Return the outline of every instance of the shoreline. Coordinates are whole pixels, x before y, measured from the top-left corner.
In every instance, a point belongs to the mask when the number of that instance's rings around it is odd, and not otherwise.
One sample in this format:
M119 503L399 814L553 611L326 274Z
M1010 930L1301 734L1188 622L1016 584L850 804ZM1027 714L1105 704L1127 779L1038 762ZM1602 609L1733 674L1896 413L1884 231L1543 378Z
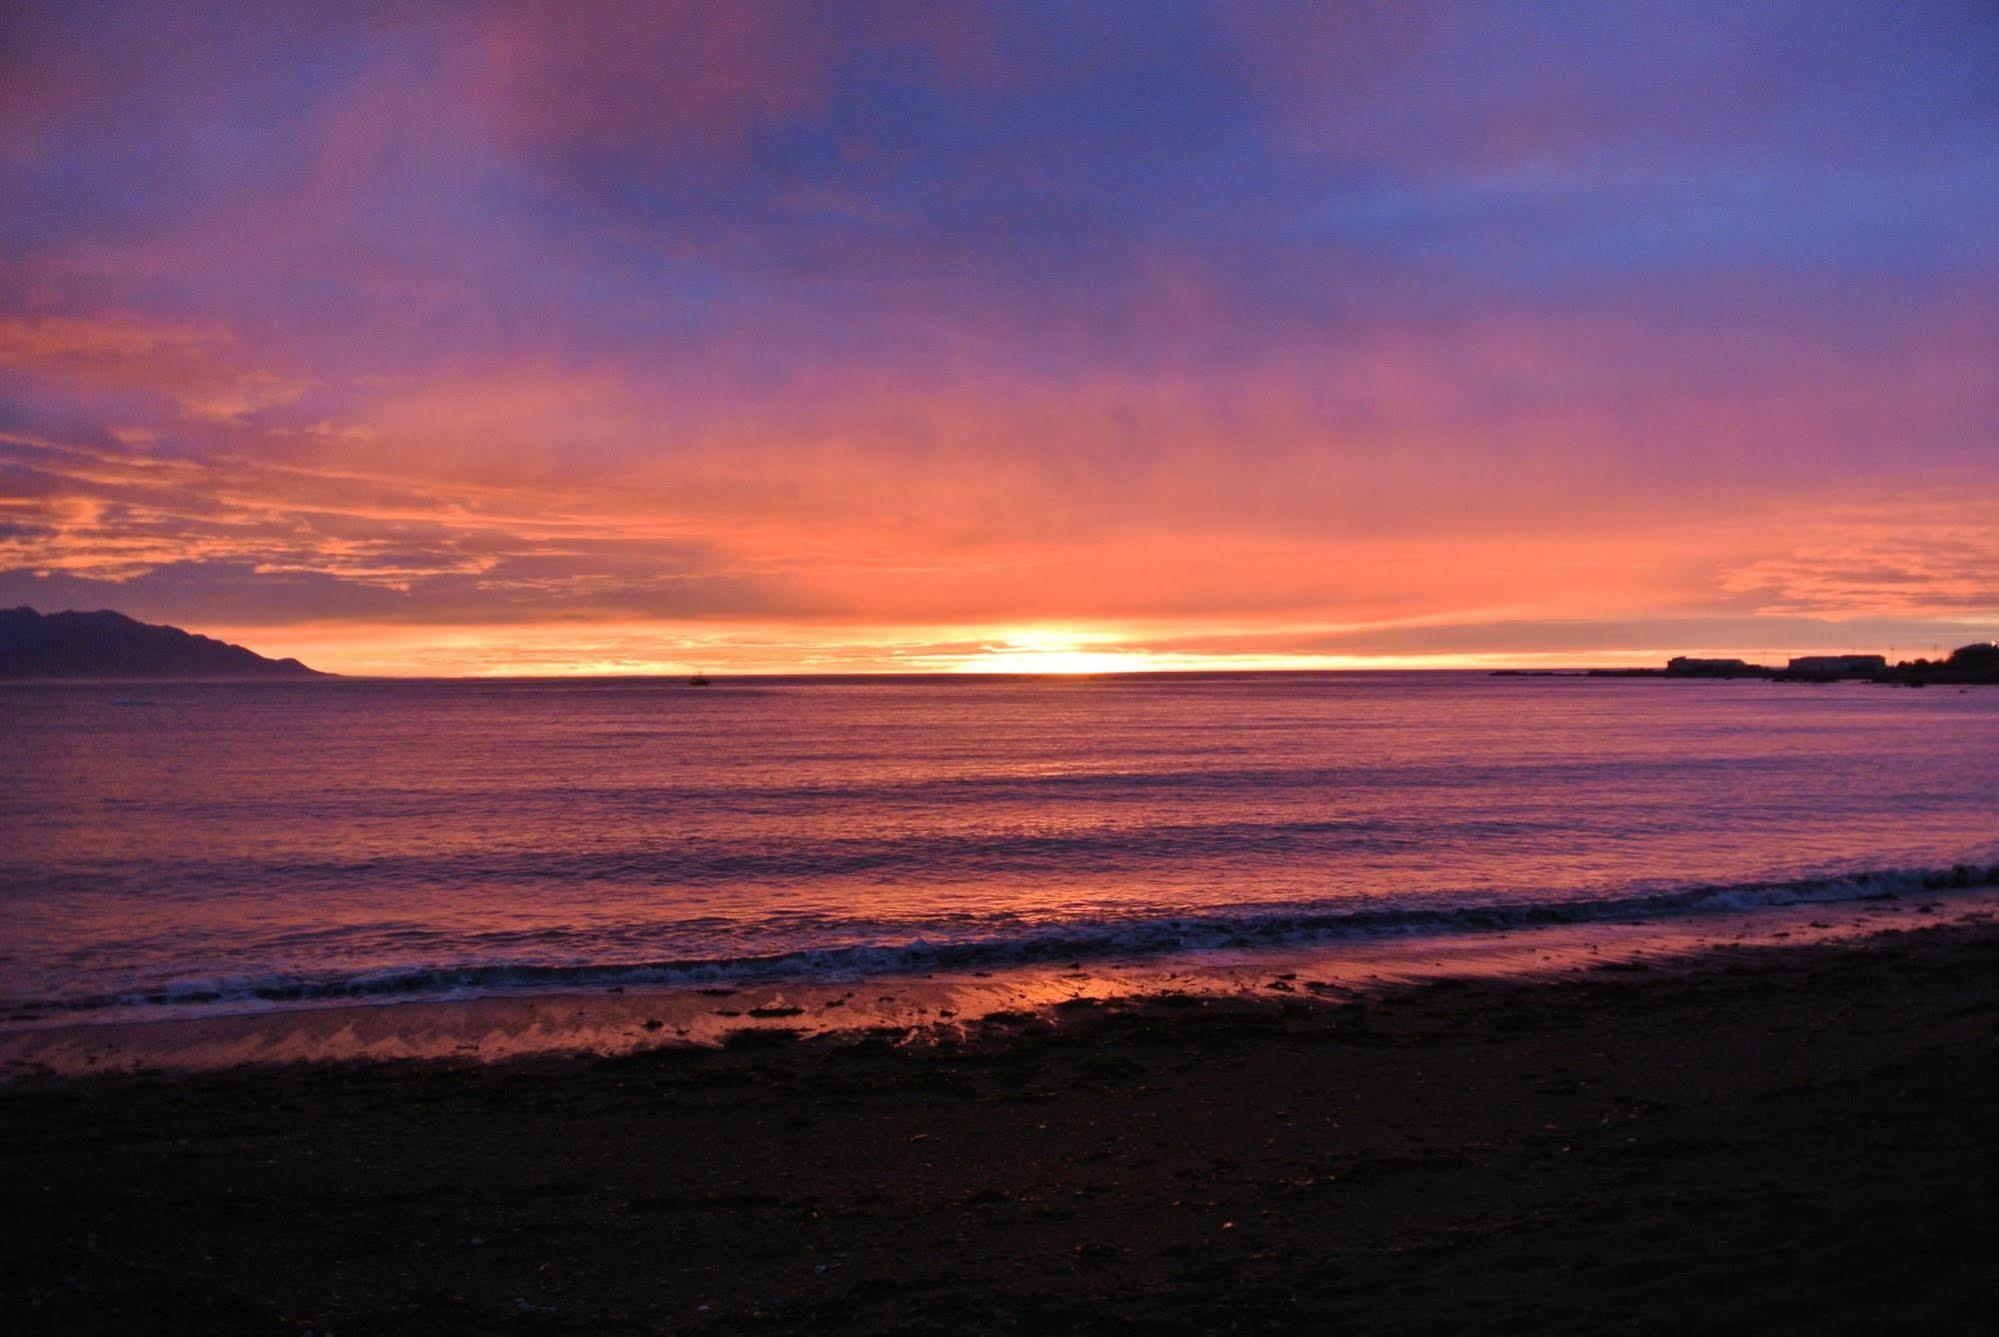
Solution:
M1148 954L818 978L558 987L474 993L459 997L381 997L187 1011L170 1004L77 1018L57 1014L0 1026L0 1085L25 1078L142 1070L204 1071L298 1063L429 1061L492 1063L561 1055L609 1056L682 1046L715 1046L760 1029L808 1036L898 1032L906 1042L959 1035L991 1014L1040 1014L1086 1002L1126 1002L1167 995L1249 1000L1286 994L1330 1003L1379 995L1445 978L1556 982L1606 967L1679 969L1714 951L1760 945L1840 943L1915 923L1937 925L1999 921L1999 892L1990 870L1976 869L1980 881L1908 891L1660 917L1639 915L1547 924L1520 923L1446 934L1410 932Z
M1734 946L1652 970L1597 969L1572 978L1431 980L1331 1005L1287 993L1084 1002L910 1045L867 1033L482 1064L307 1063L196 1074L32 1079L0 1090L0 1202L19 1233L0 1254L0 1292L25 1332L789 1332L1272 1329L1302 1323L1363 1331L1975 1330L1987 1315L1999 1222L1984 1186L1999 1163L1999 925L1895 928L1847 943Z

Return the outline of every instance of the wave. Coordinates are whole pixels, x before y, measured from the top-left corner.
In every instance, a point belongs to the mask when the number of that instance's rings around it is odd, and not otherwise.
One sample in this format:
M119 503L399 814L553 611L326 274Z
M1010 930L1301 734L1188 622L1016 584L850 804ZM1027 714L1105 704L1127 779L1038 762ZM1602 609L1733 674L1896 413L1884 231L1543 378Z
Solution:
M1884 869L1790 879L1699 885L1627 896L1443 908L1266 908L1244 913L1098 919L1024 926L943 941L888 941L752 955L625 961L498 961L406 966L357 972L182 982L154 989L57 1000L8 999L5 1005L19 1020L146 1006L301 1005L590 988L842 980L1051 962L1151 957L1401 935L1438 937L1549 925L1653 921L1805 904L1873 900L1999 887L1999 865L1956 864L1950 867Z

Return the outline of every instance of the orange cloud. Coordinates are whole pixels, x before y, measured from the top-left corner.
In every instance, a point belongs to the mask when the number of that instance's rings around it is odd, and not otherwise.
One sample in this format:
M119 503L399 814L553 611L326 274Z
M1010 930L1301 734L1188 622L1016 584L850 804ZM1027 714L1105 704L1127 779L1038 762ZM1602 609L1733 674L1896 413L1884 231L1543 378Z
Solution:
M234 422L255 411L296 400L308 387L308 381L244 363L230 336L193 325L116 316L0 316L0 367L28 371L78 386L145 391L167 399L186 417L214 422Z

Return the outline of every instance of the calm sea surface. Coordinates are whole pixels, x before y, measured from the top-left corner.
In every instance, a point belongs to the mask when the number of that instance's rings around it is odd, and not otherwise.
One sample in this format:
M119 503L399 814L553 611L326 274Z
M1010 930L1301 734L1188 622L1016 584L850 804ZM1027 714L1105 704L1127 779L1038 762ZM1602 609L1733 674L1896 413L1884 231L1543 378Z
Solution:
M1999 862L1999 691L1398 674L721 682L707 689L652 682L15 685L0 688L0 1004L16 1017L171 1004L206 1006L620 982L826 975L1481 927L1564 918L1663 915L1908 889L1951 864Z

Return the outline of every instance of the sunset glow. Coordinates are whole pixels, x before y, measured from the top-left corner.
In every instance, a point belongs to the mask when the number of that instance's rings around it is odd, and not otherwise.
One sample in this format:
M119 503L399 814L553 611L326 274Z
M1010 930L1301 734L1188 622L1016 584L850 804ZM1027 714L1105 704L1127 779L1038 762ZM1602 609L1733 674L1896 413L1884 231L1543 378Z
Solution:
M1999 176L1994 24L1974 7L1764 6L1689 26L1664 9L1378 6L558 6L521 2L464 7L9 6L0 105L0 605L122 609L342 672L429 675L958 671L1096 673L1152 669L1628 664L1679 652L1752 656L1943 647L1999 634Z

